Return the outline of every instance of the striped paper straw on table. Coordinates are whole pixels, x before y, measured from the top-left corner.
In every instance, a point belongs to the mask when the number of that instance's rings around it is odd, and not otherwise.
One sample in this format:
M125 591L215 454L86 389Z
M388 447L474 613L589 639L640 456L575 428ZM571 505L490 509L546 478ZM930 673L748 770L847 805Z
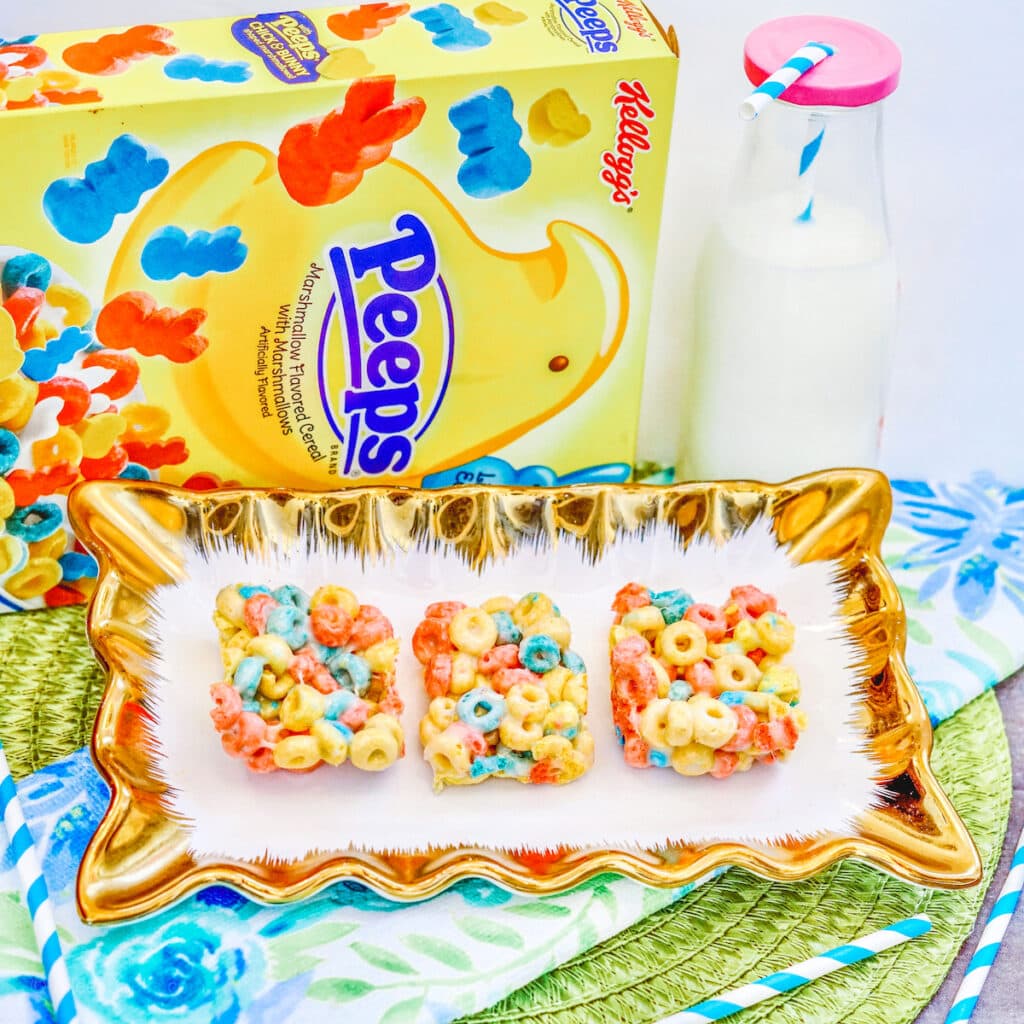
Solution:
M1012 917L1019 903L1024 885L1024 831L1021 832L1009 872L1002 889L991 911L975 952L969 964L945 1023L968 1022L972 1015L989 972L998 953Z
M68 1024L78 1019L66 966L61 949L47 887L31 834L25 820L2 745L0 745L0 808L9 846L18 871L39 949L57 1024Z
M820 42L808 42L778 69L755 89L740 106L740 116L751 121L769 104L776 99L801 76L835 52L831 46Z
M731 991L664 1019L660 1024L711 1024L765 1000L796 988L848 965L868 959L880 952L925 934L931 929L930 919L923 914L902 921L790 967L790 969L772 974L757 982Z

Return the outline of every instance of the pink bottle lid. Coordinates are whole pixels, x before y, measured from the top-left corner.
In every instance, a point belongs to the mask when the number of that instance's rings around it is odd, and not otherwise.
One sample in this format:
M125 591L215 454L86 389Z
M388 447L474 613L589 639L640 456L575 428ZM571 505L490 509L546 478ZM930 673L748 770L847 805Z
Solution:
M781 100L797 105L855 107L877 102L892 93L898 84L901 66L901 52L894 42L881 32L864 24L842 18L817 15L807 15L781 18L762 24L747 36L744 48L744 67L750 82L757 87L808 42L822 42L834 48L836 53L804 74L782 94Z

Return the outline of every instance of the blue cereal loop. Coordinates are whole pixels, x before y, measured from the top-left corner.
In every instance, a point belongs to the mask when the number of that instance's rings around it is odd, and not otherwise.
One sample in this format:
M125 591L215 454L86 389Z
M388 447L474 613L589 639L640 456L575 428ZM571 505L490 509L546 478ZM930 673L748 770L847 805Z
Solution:
M519 656L521 664L530 671L540 674L547 673L558 665L561 660L561 650L555 640L549 636L542 634L538 634L525 638L519 646Z
M667 767L669 763L669 757L664 751L654 750L650 750L648 756L648 763L652 766L662 768Z
M14 467L20 452L20 441L14 433L6 429L0 429L0 475L5 475Z
M150 471L145 467L135 463L128 463L124 469L118 476L123 479L129 479L149 481L152 477Z
M357 699L353 692L343 689L328 694L326 698L325 718L333 722L345 713Z
M256 656L249 656L240 661L233 675L233 685L240 693L244 700L254 700L266 662L264 658Z
M510 644L518 644L522 639L522 632L512 619L510 613L503 611L490 613L498 631L497 644L505 645Z
M327 646L320 643L313 638L311 638L308 645L316 655L319 661L326 665L329 659L339 652L340 648Z
M744 691L724 691L716 698L722 703L728 705L737 705L745 703L746 696Z
M675 701L687 700L694 692L692 687L689 683L682 680L677 680L671 684L668 694L669 699Z
M310 602L309 596L300 588L290 584L276 588L271 595L283 606L289 606L297 609L304 614L308 614Z
M371 671L369 664L364 658L347 651L340 651L329 659L326 664L333 677L337 680L342 687L361 695L365 693L370 683Z
M62 579L70 581L85 578L97 578L99 570L97 560L90 555L72 551L61 555L58 561L62 569Z
M293 651L297 650L306 645L309 638L305 614L294 607L289 605L279 605L270 612L267 618L265 632L283 638L289 645Z
M566 650L561 654L561 663L574 674L582 674L587 671L585 663L582 657L574 651Z
M63 512L59 506L51 502L39 502L17 509L6 521L7 532L29 543L44 539L52 534L63 524Z
M52 267L48 260L35 253L27 252L11 257L6 263L0 276L3 298L7 299L19 288L26 287L45 292L50 284L52 276Z
M457 702L456 711L460 718L466 725L483 733L488 733L498 728L505 714L506 704L505 698L486 687L477 687L462 695ZM480 714L477 709L483 709Z
M237 588L240 595L247 600L251 597L260 594L271 595L271 590L265 586L248 585Z

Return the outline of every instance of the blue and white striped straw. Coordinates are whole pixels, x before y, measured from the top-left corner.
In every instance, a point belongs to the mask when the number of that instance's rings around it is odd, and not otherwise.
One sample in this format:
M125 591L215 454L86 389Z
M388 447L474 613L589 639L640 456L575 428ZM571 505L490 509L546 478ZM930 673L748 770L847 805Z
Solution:
M846 966L868 959L880 952L925 934L931 929L931 921L926 915L919 915L901 921L883 929L793 966L787 970L769 975L760 981L731 991L667 1018L659 1024L711 1024L765 1000L794 989Z
M1012 917L1019 903L1024 885L1024 831L1022 831L1009 872L998 898L994 904L971 961L954 998L953 1004L946 1019L946 1024L969 1021L979 1000L980 993L999 950Z
M776 71L757 87L740 106L740 116L747 120L753 120L769 104L776 99L801 76L835 52L834 48L822 42L809 42L799 50Z
M32 838L24 817L4 751L0 744L0 807L9 846L16 864L30 914L37 943L40 951L51 1001L58 1024L68 1024L78 1018L66 965L61 949L47 887Z

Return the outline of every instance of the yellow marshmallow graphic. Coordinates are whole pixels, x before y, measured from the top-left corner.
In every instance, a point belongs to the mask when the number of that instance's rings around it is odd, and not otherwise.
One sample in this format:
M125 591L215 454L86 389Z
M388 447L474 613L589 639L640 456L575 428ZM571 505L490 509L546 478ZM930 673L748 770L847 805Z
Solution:
M527 21L527 15L523 12L510 8L495 0L489 0L474 9L474 17L482 23L495 26L510 26Z
M557 88L546 93L531 106L528 117L528 130L531 138L535 143L556 146L565 146L585 137L591 130L591 120L579 111L574 101L565 89Z
M174 412L169 433L187 438L190 461L162 474L173 482L214 464L242 482L330 488L346 477L373 483L411 482L498 450L571 405L607 371L623 338L628 310L626 274L613 251L591 231L562 220L547 225L547 245L528 253L502 253L483 242L437 188L415 169L393 158L371 170L354 193L330 207L306 208L293 202L278 179L275 154L253 143L226 143L202 153L165 182L141 209L123 241L107 282L106 300L127 290L147 290L161 306L205 309L209 349L193 363L155 366L143 359L141 381L147 401ZM140 271L140 251L154 231L171 223L238 227L250 252L235 272L155 282ZM283 261L280 252L304 254Z
M333 80L349 80L372 74L375 68L362 51L352 46L331 51L317 66L316 70L321 77Z

